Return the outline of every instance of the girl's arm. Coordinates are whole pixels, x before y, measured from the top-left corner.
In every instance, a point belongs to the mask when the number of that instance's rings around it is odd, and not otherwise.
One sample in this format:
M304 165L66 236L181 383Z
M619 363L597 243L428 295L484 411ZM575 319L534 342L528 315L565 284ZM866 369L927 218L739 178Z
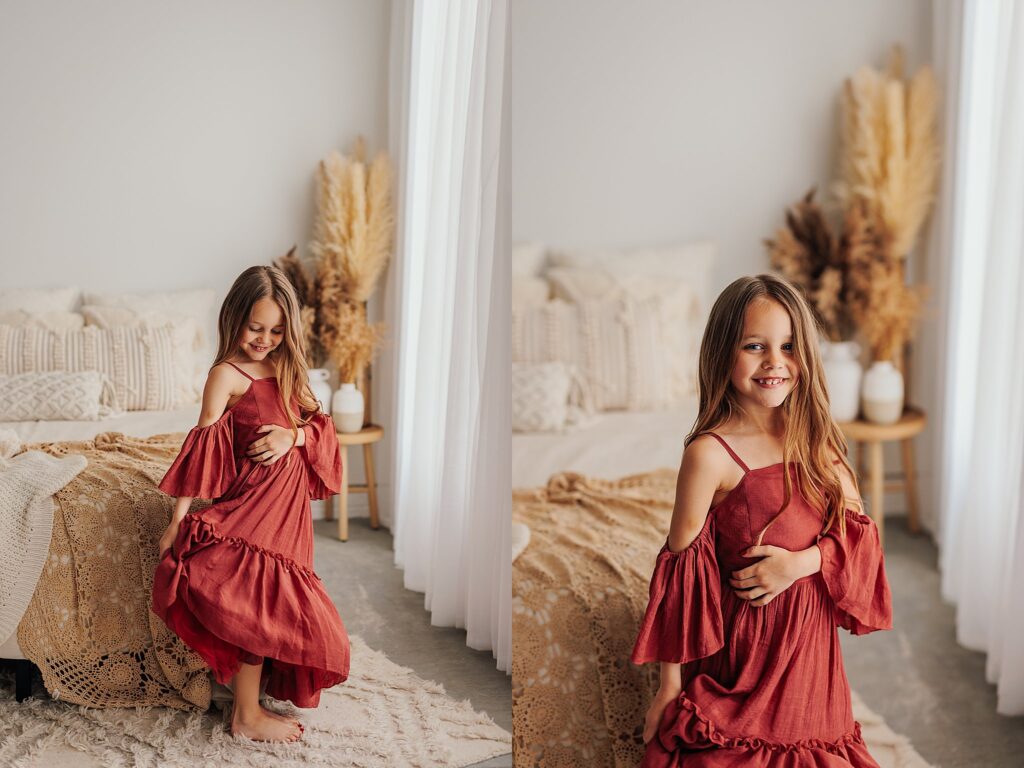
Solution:
M677 553L689 547L703 529L714 496L720 485L723 470L722 451L713 438L701 436L695 439L684 451L677 480L676 492L668 538L668 549ZM660 662L660 684L659 695L671 698L673 691L677 696L681 688L681 667L680 663Z
M224 413L234 388L234 377L229 365L217 365L210 371L204 388L199 422L198 427L206 427L216 422Z

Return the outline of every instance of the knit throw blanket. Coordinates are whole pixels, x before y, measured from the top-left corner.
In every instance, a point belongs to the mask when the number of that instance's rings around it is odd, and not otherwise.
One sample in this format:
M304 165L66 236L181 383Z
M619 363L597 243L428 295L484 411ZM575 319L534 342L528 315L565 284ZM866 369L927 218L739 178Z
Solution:
M49 551L32 599L18 627L17 640L25 656L41 669L45 686L54 698L92 707L162 705L181 709L209 707L211 686L204 661L192 652L149 610L153 576L158 560L158 542L172 515L173 500L156 487L181 446L184 434L159 435L148 438L132 438L119 433L102 433L92 441L37 444L29 447L88 466L55 495Z
M545 767L578 766L634 768L643 757L642 718L658 685L658 664L636 666L628 662L636 632L647 603L650 576L671 519L677 472L668 469L609 481L568 472L552 476L546 487L514 492L513 520L530 526L530 543L513 564L512 584L513 636L512 682L515 766Z
M50 542L54 508L52 495L66 485L85 467L85 457L71 456L61 459L36 451L17 454L21 446L16 434L9 430L1 430L0 435L0 554L0 644L6 642L15 631L30 601L46 559Z

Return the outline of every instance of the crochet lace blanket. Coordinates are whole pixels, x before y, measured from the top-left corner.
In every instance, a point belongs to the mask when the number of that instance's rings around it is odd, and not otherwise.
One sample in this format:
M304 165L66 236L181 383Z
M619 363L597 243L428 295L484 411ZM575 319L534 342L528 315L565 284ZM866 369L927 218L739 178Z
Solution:
M628 662L636 632L647 603L649 581L655 558L668 530L674 498L677 471L669 469L608 481L568 472L553 476L546 487L514 492L513 520L530 526L530 543L512 565L513 651L512 671L515 765L548 768L579 766L634 768L643 756L643 716L658 685L658 664L636 666Z
M137 439L118 433L102 433L91 441L31 445L57 457L82 456L89 462L85 469L54 496L53 528L49 552L32 600L18 627L17 640L25 656L41 669L45 686L54 698L94 707L153 705L207 709L212 688L204 661L185 646L149 609L153 577L158 558L158 542L172 514L173 499L158 490L157 484L180 449L184 434L169 434Z
M41 452L33 451L13 455L20 447L20 442L11 430L4 430L0 447L0 646L14 633L29 603L47 557L53 518L53 494L66 485L85 467L85 457L73 456L59 459Z

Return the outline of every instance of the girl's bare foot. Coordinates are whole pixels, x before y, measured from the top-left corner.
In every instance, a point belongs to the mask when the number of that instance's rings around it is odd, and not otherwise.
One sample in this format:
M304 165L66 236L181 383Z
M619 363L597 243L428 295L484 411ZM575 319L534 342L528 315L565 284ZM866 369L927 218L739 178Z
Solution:
M302 737L302 727L297 721L277 715L261 707L257 707L254 711L243 713L236 708L232 713L231 730L232 735L241 735L257 741L282 742L294 742Z
M305 730L301 723L295 718L276 712L261 704L260 706L267 715L271 717L285 722L294 723L298 725L300 729Z

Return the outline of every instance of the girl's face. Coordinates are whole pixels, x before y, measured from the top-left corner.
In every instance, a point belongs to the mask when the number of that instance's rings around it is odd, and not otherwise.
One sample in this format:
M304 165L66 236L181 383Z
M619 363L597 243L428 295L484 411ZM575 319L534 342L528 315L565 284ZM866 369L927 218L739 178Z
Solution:
M243 327L239 347L241 352L254 361L265 360L270 353L282 342L285 330L283 313L277 302L269 298L261 298L254 303L248 321Z
M731 377L731 383L743 407L777 408L793 390L798 382L799 368L793 349L792 324L789 314L780 303L771 298L752 301L746 308L743 329Z

